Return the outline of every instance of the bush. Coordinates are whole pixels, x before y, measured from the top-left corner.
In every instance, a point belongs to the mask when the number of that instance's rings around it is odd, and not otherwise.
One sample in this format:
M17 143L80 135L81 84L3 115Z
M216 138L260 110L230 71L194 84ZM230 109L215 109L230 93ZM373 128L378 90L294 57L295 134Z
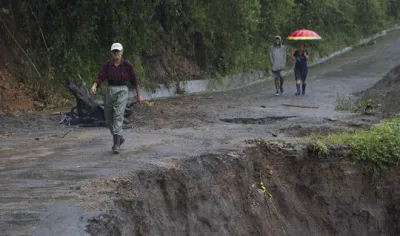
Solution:
M327 143L339 145L346 145L350 147L350 156L354 161L364 163L372 175L375 181L379 180L378 176L381 176L388 167L397 166L400 161L400 118L391 118L393 119L384 120L379 124L371 127L357 130L354 132L344 132L336 133L326 136L320 136L316 140L314 136L310 141L312 143L317 143L316 147L320 147L321 153L323 150L323 144Z
M109 56L109 48L112 42L119 41L125 46L125 57L134 62L140 73L142 84L150 83L147 72L150 68L141 67L148 58L159 57L161 46L171 49L171 53L180 55L198 64L204 73L208 73L225 75L245 71L264 69L269 68L268 49L275 35L285 36L294 30L304 27L314 30L322 36L323 40L307 45L322 56L326 55L340 48L355 42L361 37L376 32L399 18L399 1L383 0L283 0L279 1L265 0L221 0L217 1L201 0L186 1L180 0L143 0L125 1L87 0L77 1L47 0L30 1L14 0L3 0L0 5L0 13L1 19L0 30L6 33L5 26L9 28L21 46L29 55L40 72L40 78L28 68L23 71L21 76L45 84L51 82L51 78L55 78L55 85L65 81L70 77L82 77L88 82L93 81L105 59ZM17 45L8 33L4 40L7 45Z

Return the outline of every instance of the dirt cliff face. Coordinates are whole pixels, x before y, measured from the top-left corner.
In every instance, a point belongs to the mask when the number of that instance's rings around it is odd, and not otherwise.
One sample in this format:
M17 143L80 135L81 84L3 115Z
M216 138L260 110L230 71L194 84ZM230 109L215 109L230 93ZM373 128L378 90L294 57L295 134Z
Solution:
M397 66L390 71L383 79L379 81L372 87L364 92L363 93L362 99L365 100L371 99L371 101L378 109L385 118L391 115L400 114L400 103L399 105L400 97L400 66Z
M89 223L87 230L91 235L247 235L373 235L400 235L400 198L399 169L391 169L383 189L378 192L373 187L364 171L363 166L354 164L346 157L346 148L335 148L327 159L316 159L306 146L278 142L272 143L257 141L257 146L249 148L243 153L232 152L225 155L205 155L180 162L173 162L166 168L155 168L151 170L138 172L119 178L112 187L113 197L109 199L109 213L93 219ZM265 192L260 185L260 181L265 185Z

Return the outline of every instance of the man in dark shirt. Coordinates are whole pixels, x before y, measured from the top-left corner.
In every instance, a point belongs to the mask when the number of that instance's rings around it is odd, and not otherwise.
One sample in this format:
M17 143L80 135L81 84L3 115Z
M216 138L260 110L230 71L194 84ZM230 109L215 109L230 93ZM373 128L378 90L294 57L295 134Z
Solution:
M113 142L112 151L118 155L120 147L125 140L122 134L122 130L124 115L128 97L128 82L132 83L136 88L137 98L138 103L141 103L141 99L139 85L134 72L133 65L122 58L123 48L120 43L114 43L111 47L111 53L112 59L106 62L99 73L98 77L91 88L91 92L95 94L98 87L105 81L107 81L108 85L106 93L104 111L107 125L113 137Z
M296 60L294 72L295 72L295 76L297 92L296 93L297 96L301 94L300 86L302 85L302 94L305 95L306 85L305 81L306 81L307 76L308 72L308 68L307 61L309 60L309 56L308 52L304 48L304 44L300 41L298 50L296 50L292 56L291 60Z

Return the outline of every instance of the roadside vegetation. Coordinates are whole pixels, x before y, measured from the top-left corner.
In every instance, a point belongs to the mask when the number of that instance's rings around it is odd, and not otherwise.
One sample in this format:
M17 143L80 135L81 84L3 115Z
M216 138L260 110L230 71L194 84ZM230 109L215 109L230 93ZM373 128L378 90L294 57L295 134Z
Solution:
M315 153L319 158L323 158L329 155L329 145L349 146L349 157L356 162L365 164L368 172L371 176L376 186L379 186L380 178L390 167L397 166L400 162L400 117L395 117L384 120L379 124L366 128L359 129L353 132L338 132L323 136L319 135L311 135L305 139L313 145Z
M392 25L400 18L400 2L389 0L284 0L280 1L264 0L226 0L214 1L196 0L192 1L176 0L171 1L159 0L109 1L103 0L95 1L91 0L73 1L51 0L26 1L18 0L3 0L0 5L0 29L3 33L1 46L3 61L7 61L7 69L24 82L35 86L39 97L50 97L50 86L64 84L69 77L91 83L96 76L100 67L109 54L109 48L112 42L119 41L125 46L125 57L134 63L138 76L144 86L170 80L177 81L195 78L216 77L247 71L268 69L268 47L276 34L284 37L294 30L304 27L318 32L322 37L322 41L307 45L313 57L324 56L338 49L355 43L360 39Z

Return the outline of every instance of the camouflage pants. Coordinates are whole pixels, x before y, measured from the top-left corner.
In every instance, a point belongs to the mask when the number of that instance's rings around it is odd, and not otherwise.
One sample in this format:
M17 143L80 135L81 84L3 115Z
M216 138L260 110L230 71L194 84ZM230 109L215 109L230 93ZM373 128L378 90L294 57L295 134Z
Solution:
M106 122L109 129L112 135L122 135L122 130L124 118L124 114L127 102L128 96L128 86L108 86L104 101L104 110Z

